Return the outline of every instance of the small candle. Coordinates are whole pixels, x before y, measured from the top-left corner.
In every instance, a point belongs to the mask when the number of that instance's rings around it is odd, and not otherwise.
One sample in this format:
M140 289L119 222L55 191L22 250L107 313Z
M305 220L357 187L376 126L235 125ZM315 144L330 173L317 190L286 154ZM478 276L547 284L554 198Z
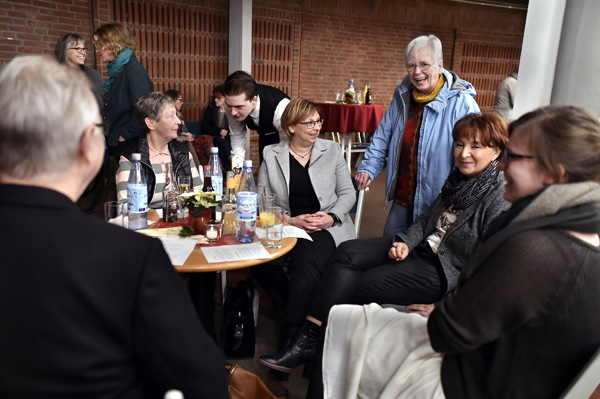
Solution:
M218 235L218 231L213 227L209 227L211 228L206 232L206 235L207 239L212 240L213 240L217 239Z

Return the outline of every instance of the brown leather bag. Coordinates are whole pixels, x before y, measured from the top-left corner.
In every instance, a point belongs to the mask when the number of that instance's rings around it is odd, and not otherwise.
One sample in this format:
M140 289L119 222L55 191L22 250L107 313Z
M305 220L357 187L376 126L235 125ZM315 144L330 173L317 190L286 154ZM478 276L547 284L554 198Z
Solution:
M230 387L230 399L284 399L275 397L262 381L260 377L238 365L229 364L225 364L225 368L228 374L228 379Z

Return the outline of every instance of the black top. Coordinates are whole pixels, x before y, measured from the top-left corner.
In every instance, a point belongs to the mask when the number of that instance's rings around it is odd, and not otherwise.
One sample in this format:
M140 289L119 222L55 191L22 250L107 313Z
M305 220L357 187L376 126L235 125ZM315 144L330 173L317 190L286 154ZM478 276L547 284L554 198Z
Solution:
M220 112L219 108L215 104L214 100L211 100L208 105L201 123L201 130L202 134L216 136L220 137L220 133L222 129L229 131L229 126L226 114Z
M289 201L291 217L293 217L304 214L311 214L317 212L321 209L320 204L313 187L308 173L309 163L304 167L289 153L290 161L290 178Z
M276 88L269 86L258 84L257 89L260 100L259 126L256 125L250 115L243 121L249 128L258 132L261 136L268 133L278 132L273 123L276 108L283 99L289 98L289 96L280 90Z

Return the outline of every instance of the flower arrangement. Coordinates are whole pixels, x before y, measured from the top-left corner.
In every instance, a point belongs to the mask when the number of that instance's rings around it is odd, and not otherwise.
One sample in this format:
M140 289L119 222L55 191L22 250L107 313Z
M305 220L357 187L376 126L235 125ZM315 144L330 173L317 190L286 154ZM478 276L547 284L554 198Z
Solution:
M216 196L221 196L221 194L216 192L204 192L199 189L194 189L194 191L181 194L180 193L180 197L183 201L183 207L193 208L192 216L198 216L203 212L208 209L213 209L217 206L222 206L222 200L216 200Z

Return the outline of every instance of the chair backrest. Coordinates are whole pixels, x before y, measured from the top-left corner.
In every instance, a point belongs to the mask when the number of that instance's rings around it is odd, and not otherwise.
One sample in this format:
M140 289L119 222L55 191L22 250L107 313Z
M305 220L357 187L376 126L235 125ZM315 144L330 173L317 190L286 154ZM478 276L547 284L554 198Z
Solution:
M586 399L591 397L597 387L600 386L600 348L599 348L580 372L567 389L563 393L560 399Z

